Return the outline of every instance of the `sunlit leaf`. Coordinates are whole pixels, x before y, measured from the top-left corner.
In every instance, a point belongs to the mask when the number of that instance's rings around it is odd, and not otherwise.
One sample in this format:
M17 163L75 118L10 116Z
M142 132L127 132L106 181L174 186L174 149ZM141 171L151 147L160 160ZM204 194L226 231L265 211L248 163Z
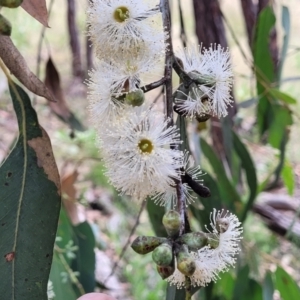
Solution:
M293 168L291 164L286 160L285 161L285 162L281 172L281 174L285 187L286 185L287 190L290 195L293 195L295 186L295 182Z

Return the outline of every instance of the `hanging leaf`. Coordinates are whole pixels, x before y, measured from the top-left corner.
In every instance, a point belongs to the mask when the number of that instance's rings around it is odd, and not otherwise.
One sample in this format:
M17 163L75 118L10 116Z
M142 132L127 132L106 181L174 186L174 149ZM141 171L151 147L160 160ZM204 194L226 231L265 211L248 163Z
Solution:
M243 211L243 213L240 219L243 222L246 218L247 214L251 208L257 194L257 179L255 167L253 163L252 159L247 149L243 143L241 141L235 132L231 132L233 133L233 140L234 148L236 152L240 158L241 164L246 174L247 181L249 189L249 196Z
M149 217L151 223L156 236L161 237L167 237L167 234L165 229L162 223L162 219L165 213L165 210L163 206L159 206L154 203L155 202L147 198L147 209Z
M272 120L272 116L270 108L269 96L270 95L266 94L270 84L274 82L276 78L274 65L272 59L269 48L270 33L273 28L275 24L276 19L273 10L269 5L260 12L258 17L255 34L254 40L253 51L255 70L257 81L257 94L262 95L258 103L257 110L257 116L259 131L261 135L268 129L270 121Z
M47 88L42 81L39 80L29 69L25 60L19 51L15 46L9 36L0 35L0 57L13 75L29 90L35 94L46 98L47 100L55 102L55 100L51 92Z
M50 27L48 25L48 13L46 4L46 0L23 0L22 7L25 11L38 21L43 25L46 27Z
M47 299L47 285L52 259L54 242L57 226L61 200L60 193L60 181L49 138L44 130L39 125L36 113L32 107L28 95L18 86L10 81L10 91L19 126L19 135L18 140L8 157L1 166L0 171L0 222L1 226L0 237L0 256L4 259L0 259L0 294L2 299L23 299L42 300Z
M277 269L274 275L275 275L275 289L279 291L281 299L284 300L300 299L300 290L298 285L286 271L280 267L277 267Z
M289 95L275 88L271 88L269 91L270 94L275 98L282 101L283 102L287 104L296 104L297 102L297 100Z
M67 105L62 88L61 87L59 74L50 56L47 62L46 66L46 70L45 85L52 93L58 102L49 102L49 105L52 110L61 120L70 125L71 128L80 131L84 131L85 129L81 123L76 117L70 110Z
M249 277L249 267L247 264L246 266L240 269L237 275L233 296L232 300L241 300L239 299L248 300L262 300L262 287L254 280L250 278Z
M283 167L281 171L281 174L284 184L286 187L288 191L289 195L291 195L292 196L294 192L295 184L294 174L292 165L285 159L285 162Z
M283 41L283 43L281 51L279 66L278 70L278 74L279 82L280 82L282 76L282 72L284 63L286 56L288 48L290 32L290 15L288 7L284 6L282 6L282 13L281 17L282 21L282 26L284 30Z
M78 246L78 250L76 253L76 258L73 262L72 267L73 270L79 272L79 276L78 279L82 285L86 293L93 292L96 286L95 273L95 263L96 265L94 247L95 249L95 238L92 230L90 226L87 222L83 222L73 227L74 232L77 238Z
M292 118L291 111L287 109L287 108L280 105L272 105L271 109L273 113L273 118L271 124L270 122L268 141L274 148L280 149L282 146L282 142L285 137L286 133L287 127L293 124L293 120Z
M273 300L274 288L274 286L272 278L272 274L269 272L267 272L265 276L265 278L263 284L263 300Z
M55 295L54 299L73 300L78 298L72 283L65 267L65 265L60 258L59 254L55 253L53 257L52 268L51 267L50 279L53 285L53 291Z
M222 201L226 206L229 209L234 213L240 208L241 199L234 187L228 178L226 174L225 170L223 166L212 147L203 139L201 139L201 148L205 156L208 160L214 172L217 184L218 184L220 194Z

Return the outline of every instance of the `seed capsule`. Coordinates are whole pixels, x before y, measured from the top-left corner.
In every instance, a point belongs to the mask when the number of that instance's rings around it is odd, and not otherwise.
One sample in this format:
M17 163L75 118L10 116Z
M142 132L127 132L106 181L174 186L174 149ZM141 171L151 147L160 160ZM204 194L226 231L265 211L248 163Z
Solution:
M157 265L157 270L159 274L162 278L163 279L165 279L172 275L174 273L175 269L174 263L170 264L172 265L166 266L161 266Z
M4 35L9 36L11 35L11 23L4 17L0 14L0 35Z
M177 260L177 269L182 273L187 276L192 276L196 269L196 265L194 260L191 256L186 245L182 245L176 256Z
M0 6L8 7L11 8L15 8L21 5L23 1L24 0L0 0Z
M136 89L138 90L135 90L126 94L125 99L125 103L126 103L132 106L140 106L144 103L145 99L145 97L144 92L140 89Z
M152 253L152 258L155 263L160 266L166 266L170 265L173 259L173 255L172 246L170 243L163 243L155 249Z
M181 222L180 218L180 214L177 211L173 210L169 210L171 211L166 212L163 218L162 222L169 236L174 237L178 235L179 233Z
M132 249L136 252L140 254L146 254L152 251L157 247L162 244L162 243L167 241L167 239L166 238L154 237L142 236L140 236L136 238L131 245Z
M200 249L206 245L208 241L207 234L206 234L202 232L191 232L193 233L188 233L181 236L178 240L180 242L187 245L189 249L190 250L195 251Z

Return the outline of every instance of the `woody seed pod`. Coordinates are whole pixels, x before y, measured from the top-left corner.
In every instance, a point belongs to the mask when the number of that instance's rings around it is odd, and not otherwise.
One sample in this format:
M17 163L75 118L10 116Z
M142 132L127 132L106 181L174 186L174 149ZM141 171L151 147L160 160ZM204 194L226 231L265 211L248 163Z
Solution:
M181 222L180 218L180 214L176 211L175 210L171 210L167 212L166 212L164 216L163 217L162 222L169 236L174 237L178 235L179 233Z
M196 269L196 265L194 260L193 258L188 251L188 247L185 245L181 245L181 247L178 252L176 257L177 259L177 269L182 273L187 276L192 276Z
M166 238L154 237L142 236L140 236L136 238L131 245L132 249L136 252L140 254L146 254L152 251L161 244L167 240Z
M152 253L152 258L155 263L160 266L166 266L170 265L173 259L173 255L172 246L170 243L163 243L155 249Z

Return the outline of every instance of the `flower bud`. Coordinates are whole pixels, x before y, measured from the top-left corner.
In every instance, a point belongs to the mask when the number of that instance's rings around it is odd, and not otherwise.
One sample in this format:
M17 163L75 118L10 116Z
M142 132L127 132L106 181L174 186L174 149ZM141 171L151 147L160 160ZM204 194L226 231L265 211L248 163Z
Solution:
M219 233L223 233L226 232L229 226L229 220L226 218L222 218L219 216L217 216L216 221L216 228Z
M207 246L208 244L211 248L215 249L219 246L219 242L220 236L218 234L212 233L208 233L206 234L207 236Z
M146 254L152 251L157 247L162 244L162 243L167 241L167 239L166 238L154 237L142 236L140 236L136 238L131 245L132 249L136 252L140 254Z
M177 211L173 210L169 210L168 213L167 211L163 217L162 222L169 236L174 237L178 235L179 233L180 228L181 224L180 214Z
M125 99L125 103L132 106L140 106L144 103L145 99L145 97L144 93L141 89L137 89L137 90L132 91L126 94Z
M202 232L191 232L193 233L188 233L181 236L177 241L182 242L182 243L187 245L189 249L190 250L194 251L198 250L206 245L207 245L208 239L206 234Z
M15 8L21 5L23 1L24 0L0 0L0 6L8 7L11 8Z
M165 279L169 277L173 274L175 270L174 261L168 266L163 266L157 265L157 270L159 274L162 278L163 279Z
M170 243L163 243L155 249L152 253L152 258L155 263L160 266L166 266L170 265L173 259L173 255L172 246Z
M177 269L182 273L187 276L192 276L196 269L196 265L194 260L193 258L188 251L188 249L186 245L181 245L181 247L178 252L176 257L177 259Z
M1 15L0 16L0 35L4 35L9 36L11 35L11 24L6 18Z

